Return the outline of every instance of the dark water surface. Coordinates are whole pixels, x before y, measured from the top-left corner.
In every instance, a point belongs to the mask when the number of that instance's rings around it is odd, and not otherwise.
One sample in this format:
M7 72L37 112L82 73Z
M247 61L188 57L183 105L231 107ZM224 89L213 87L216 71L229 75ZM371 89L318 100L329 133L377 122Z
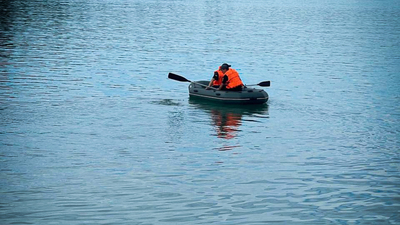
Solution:
M56 0L40 1L2 0L0 8L0 224L287 224L400 224L400 2L396 0L329 0L323 1L271 0L200 1L178 0ZM256 107L234 107L189 100L187 84L167 79L168 71L180 74L191 80L210 79L215 69L223 62L228 62L239 71L245 83L252 84L271 79L272 86L266 90L270 96L268 104Z

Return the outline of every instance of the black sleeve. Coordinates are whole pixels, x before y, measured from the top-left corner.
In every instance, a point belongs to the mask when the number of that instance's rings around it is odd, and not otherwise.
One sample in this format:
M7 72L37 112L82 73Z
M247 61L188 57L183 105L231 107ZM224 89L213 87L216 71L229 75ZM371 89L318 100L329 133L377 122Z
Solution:
M222 82L222 83L226 83L228 80L228 76L226 75L224 75Z
M214 72L214 77L213 75L214 80L218 80L219 76L218 77L218 72Z

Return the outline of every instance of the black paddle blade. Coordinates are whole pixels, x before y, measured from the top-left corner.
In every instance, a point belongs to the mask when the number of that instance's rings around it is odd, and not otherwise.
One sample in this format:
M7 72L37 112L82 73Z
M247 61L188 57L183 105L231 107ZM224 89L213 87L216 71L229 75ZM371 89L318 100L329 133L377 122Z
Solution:
M168 76L169 79L171 79L183 82L191 82L191 81L186 79L186 78L183 77L173 73L169 73Z
M264 87L269 87L270 85L270 81L262 81L264 82L260 82L260 83L256 85Z

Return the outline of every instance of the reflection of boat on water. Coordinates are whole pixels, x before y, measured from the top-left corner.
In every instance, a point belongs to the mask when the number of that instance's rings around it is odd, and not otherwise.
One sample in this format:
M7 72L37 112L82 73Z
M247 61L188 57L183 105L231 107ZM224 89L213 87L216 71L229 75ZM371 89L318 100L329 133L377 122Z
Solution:
M212 102L207 100L194 98L190 98L189 101L190 105L208 112L212 110L215 110L223 112L230 112L237 113L243 115L251 115L255 114L268 115L268 104L251 105L235 105L223 104L216 102Z
M242 106L234 105L226 105L199 99L190 99L189 102L190 104L207 112L211 115L211 118L216 130L216 133L219 138L230 139L235 138L240 130L239 128L242 124L242 120L243 116L259 114L264 115L268 115L268 105L265 104L261 105L240 105Z

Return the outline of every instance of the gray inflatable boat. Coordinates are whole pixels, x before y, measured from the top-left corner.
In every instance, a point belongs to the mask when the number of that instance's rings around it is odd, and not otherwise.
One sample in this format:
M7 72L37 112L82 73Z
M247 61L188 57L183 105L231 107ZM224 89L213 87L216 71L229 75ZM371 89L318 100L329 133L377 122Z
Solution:
M257 85L263 87L270 87L270 81L264 81L257 84L245 86L242 91L237 91L219 90L212 87L206 88L210 81L191 81L179 75L173 73L169 73L167 78L182 82L190 82L189 89L189 94L191 98L196 98L230 104L262 104L268 101L269 95L262 89L250 88L247 86L253 86Z
M189 86L189 94L191 98L198 98L221 102L221 103L234 104L262 104L268 101L269 95L262 89L258 89L254 88L244 87L242 91L236 91L218 90L214 88L210 89L206 89L207 84L208 86L209 81L198 81L192 82Z

